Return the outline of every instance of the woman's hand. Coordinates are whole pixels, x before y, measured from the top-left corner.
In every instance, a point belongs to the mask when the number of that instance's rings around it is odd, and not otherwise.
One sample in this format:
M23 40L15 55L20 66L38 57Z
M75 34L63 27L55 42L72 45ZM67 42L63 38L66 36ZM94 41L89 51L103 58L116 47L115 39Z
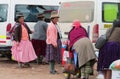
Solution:
M71 51L71 49L69 45L68 47L68 51Z
M56 48L57 48L57 44L53 46L55 47Z

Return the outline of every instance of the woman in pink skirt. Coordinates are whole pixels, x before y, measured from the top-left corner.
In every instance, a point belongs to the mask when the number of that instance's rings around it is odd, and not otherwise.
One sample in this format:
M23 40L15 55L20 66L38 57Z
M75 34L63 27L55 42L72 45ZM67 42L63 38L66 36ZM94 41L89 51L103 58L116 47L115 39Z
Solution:
M11 51L12 51L12 55L15 61L16 60L18 63L19 67L30 67L30 66L29 62L36 59L37 57L34 50L32 45L30 41L30 36L28 35L32 33L28 27L24 22L24 16L22 14L18 14L16 17L16 24L14 32L14 38L13 45Z

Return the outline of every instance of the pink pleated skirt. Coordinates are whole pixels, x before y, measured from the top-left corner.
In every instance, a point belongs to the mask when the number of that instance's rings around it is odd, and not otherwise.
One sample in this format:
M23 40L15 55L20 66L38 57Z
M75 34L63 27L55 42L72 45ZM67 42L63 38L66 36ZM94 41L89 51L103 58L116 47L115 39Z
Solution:
M15 60L19 62L23 62L24 63L29 62L36 59L37 57L33 48L32 43L28 40L21 40L21 41L18 46L15 41L13 41L13 45L11 49L12 53L12 55L14 59Z

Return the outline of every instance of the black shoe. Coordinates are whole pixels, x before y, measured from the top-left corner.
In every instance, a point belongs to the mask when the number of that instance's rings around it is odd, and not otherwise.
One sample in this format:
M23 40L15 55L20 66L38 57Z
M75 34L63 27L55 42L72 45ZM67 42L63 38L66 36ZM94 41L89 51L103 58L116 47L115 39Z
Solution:
M27 68L31 67L29 63L24 63L24 67Z
M50 71L50 74L59 74L55 69L54 71Z
M55 72L54 71L50 71L50 74L55 74Z
M87 78L79 78L82 79L89 79Z
M23 68L23 64L20 62L18 62L18 68Z
M55 74L60 74L55 70L54 70Z

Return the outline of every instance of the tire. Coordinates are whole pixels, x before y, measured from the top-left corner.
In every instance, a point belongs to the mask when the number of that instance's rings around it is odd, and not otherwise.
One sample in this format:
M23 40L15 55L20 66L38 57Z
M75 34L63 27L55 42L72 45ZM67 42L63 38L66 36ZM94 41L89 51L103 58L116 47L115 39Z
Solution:
M9 54L6 54L6 57L10 60L12 60L12 56L10 52Z
M11 51L0 51L1 56L6 57L10 60L12 60L11 56L12 57Z

